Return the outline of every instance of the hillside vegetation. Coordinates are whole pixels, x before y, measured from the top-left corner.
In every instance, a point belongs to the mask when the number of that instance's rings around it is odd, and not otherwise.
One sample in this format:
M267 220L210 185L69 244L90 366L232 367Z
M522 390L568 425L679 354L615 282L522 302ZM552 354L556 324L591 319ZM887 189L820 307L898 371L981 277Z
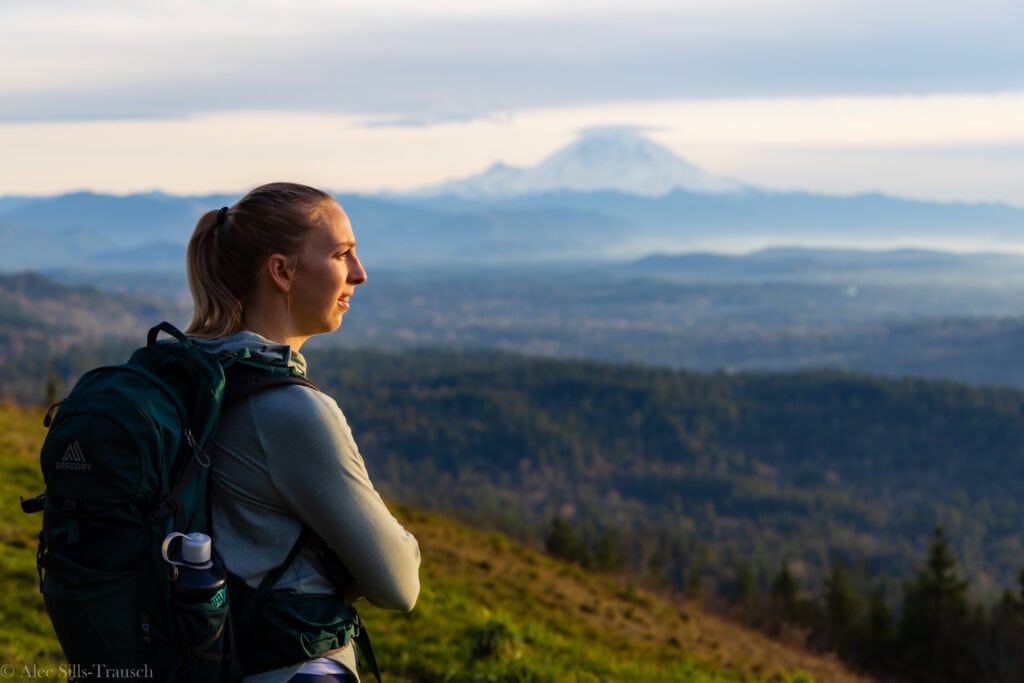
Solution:
M423 587L417 608L410 614L389 613L366 605L362 610L387 682L481 681L609 681L727 683L743 681L781 683L850 682L867 680L849 673L832 658L815 656L709 615L691 603L664 598L638 588L627 579L587 573L576 566L546 557L497 533L468 528L437 515L400 507L396 514L419 537L423 555ZM39 595L34 550L40 519L20 512L17 495L33 494L41 489L37 452L43 436L40 411L0 407L0 521L0 663L23 672L25 666L57 669L62 661Z
M93 365L123 358L145 336L146 322L165 316L169 306L139 295L120 295L85 287L67 287L33 272L0 276L0 399L16 399L22 402L41 402L48 398L43 384L50 378L53 393L61 379L76 376Z
M555 518L563 520L595 560L603 545L626 565L679 589L696 582L712 593L728 591L741 565L751 567L763 589L786 561L805 591L817 591L831 561L840 556L878 584L911 576L937 525L943 527L975 589L987 597L1014 586L1024 558L1017 521L1024 517L1018 486L1024 477L1024 392L918 380L895 381L835 372L788 374L709 374L499 354L428 352L397 354L309 350L311 377L337 396L370 463L395 499L493 523L508 532L540 541Z

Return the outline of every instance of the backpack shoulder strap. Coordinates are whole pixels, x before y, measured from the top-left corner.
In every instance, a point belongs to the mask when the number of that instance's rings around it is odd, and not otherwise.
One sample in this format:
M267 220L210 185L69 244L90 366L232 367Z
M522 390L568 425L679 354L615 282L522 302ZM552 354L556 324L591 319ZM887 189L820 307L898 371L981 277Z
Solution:
M156 341L160 332L165 332L179 341L185 348L190 348L192 344L188 337L177 328L167 321L163 321L149 330L147 336L147 346L153 345Z
M272 387L295 384L304 386L320 392L318 386L292 368L264 363L247 358L228 358L225 363L225 373L227 381L223 405L225 410L259 391Z

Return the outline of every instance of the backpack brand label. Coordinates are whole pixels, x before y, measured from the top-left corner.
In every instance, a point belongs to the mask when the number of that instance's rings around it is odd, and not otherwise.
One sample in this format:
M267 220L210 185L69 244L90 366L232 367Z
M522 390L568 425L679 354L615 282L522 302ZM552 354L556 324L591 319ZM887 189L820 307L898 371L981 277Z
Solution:
M77 440L69 445L60 461L57 462L54 467L56 470L73 471L88 471L92 469L93 465L87 461L79 442Z

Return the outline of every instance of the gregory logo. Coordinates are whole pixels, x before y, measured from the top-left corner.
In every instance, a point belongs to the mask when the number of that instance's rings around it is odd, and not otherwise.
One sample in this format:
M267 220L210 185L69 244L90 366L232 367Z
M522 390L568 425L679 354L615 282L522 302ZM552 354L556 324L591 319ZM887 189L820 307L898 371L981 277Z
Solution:
M55 470L76 471L90 471L93 465L87 461L85 456L78 441L77 440L69 445L62 458L55 465Z

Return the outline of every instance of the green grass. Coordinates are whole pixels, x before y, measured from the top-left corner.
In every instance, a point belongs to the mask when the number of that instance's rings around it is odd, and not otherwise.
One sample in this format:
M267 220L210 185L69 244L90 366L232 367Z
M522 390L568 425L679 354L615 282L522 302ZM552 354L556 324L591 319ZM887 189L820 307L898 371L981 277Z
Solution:
M795 665L757 664L758 657L764 658L767 641L752 634L743 634L748 641L757 641L763 652L749 659L730 652L732 637L723 634L717 644L700 648L702 653L690 652L686 641L701 631L712 638L723 625L664 601L624 585L620 579L590 575L515 544L501 536L458 527L447 520L429 514L398 509L399 517L419 537L424 558L423 587L418 605L411 614L389 613L366 605L361 611L375 644L375 651L389 681L514 682L571 682L626 681L716 683L740 682L812 683L815 679ZM785 647L767 645L768 650L783 651Z
M498 534L469 529L432 514L398 508L397 515L419 539L423 555L422 590L416 609L408 614L389 612L359 603L387 683L439 682L464 683L587 683L603 681L722 683L798 683L860 681L830 659L811 656L707 615L694 606L648 594L620 578L593 575L525 548ZM38 591L35 551L41 516L22 514L17 497L42 491L37 454L44 434L40 411L0 406L0 596L0 665L57 669L64 663Z
M38 451L45 432L42 426L42 411L5 408L0 408L0 538L0 622L0 664L13 665L20 672L25 666L56 669L64 660L43 605L35 559L42 516L24 514L20 509L19 496L29 497L42 491L43 483L39 468Z

